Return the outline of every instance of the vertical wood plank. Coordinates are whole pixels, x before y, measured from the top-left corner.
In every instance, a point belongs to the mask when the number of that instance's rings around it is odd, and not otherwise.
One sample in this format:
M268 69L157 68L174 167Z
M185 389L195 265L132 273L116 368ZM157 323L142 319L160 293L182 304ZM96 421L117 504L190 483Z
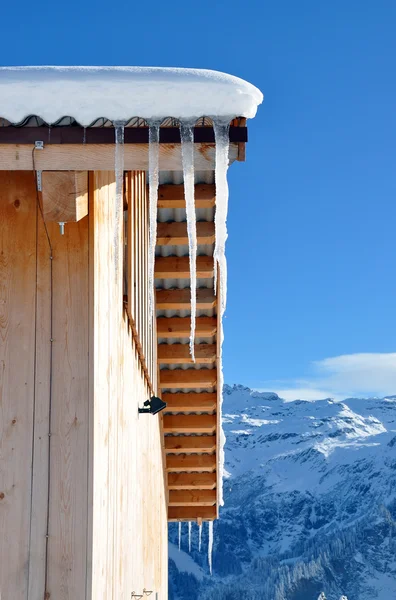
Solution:
M107 224L110 199L108 189L110 178L106 172L95 172L92 176L91 204L89 210L91 221L90 239L91 241L90 268L92 272L92 284L91 307L92 313L90 337L93 350L91 357L92 387L90 391L91 412L93 439L93 458L90 468L90 478L93 482L92 535L90 542L92 557L92 596L88 596L89 600L99 598L111 598L110 591L111 576L109 555L112 543L109 503L110 485L109 475L110 453L109 449L111 428L110 409L109 330L109 322L111 318L109 283L111 276L111 258L108 250L112 242ZM96 540L100 531L100 541Z
M141 198L139 191L139 175L137 172L136 177L137 186L136 193L136 200L138 209L137 226L137 261L138 265L137 280L137 292L138 292L136 309L137 311L137 329L140 341L141 340L142 322L142 308L143 310L142 301L142 254L141 250L142 246L142 221Z
M28 569L31 505L31 477L34 394L36 238L36 202L34 177L32 173L21 172L17 174L10 172L0 172L0 530L1 534L0 553L0 596L5 599L26 599L28 589Z
M93 543L94 509L94 482L92 466L94 462L95 424L94 402L95 394L95 374L94 370L95 360L94 326L95 322L94 305L95 300L94 291L94 277L95 273L94 252L94 237L92 234L94 223L94 173L89 171L88 176L88 257L89 305L88 311L89 315L88 328L89 326L89 337L88 341L89 353L88 376L88 437L87 441L88 453L87 510L87 560L85 594L85 600L91 599L93 592Z
M50 492L47 590L51 597L60 600L84 598L86 577L88 468L87 443L88 431L88 231L88 216L77 223L68 223L65 228L65 234L61 236L58 224L47 224L53 247L53 354L50 461Z
M138 308L139 290L138 286L139 266L139 245L138 228L139 230L138 217L139 214L138 209L137 184L137 176L136 171L133 172L134 190L134 197L133 201L134 207L134 233L135 231L134 240L135 238L134 257L135 268L134 272L135 276L134 278L135 312L133 316L135 321L136 328L138 328Z
M134 183L133 172L127 172L126 176L128 180L128 226L127 228L128 244L127 270L128 274L128 310L129 316L132 320L134 317L135 309L134 272L134 264L135 240L134 229Z
M124 526L123 515L123 509L120 505L120 499L123 495L124 483L120 477L120 469L123 463L122 446L121 442L124 419L122 407L122 398L124 361L123 326L122 277L122 265L114 264L115 273L114 284L112 288L111 314L111 321L114 331L111 348L113 363L112 383L113 387L111 394L112 417L114 425L113 483L114 495L113 526L114 535L113 556L113 576L112 599L116 600L124 595L119 593L119 575L122 568L123 551L121 545L121 533ZM109 220L109 226L112 231L113 245L116 257L122 255L122 225L117 219L117 215L122 210L121 199L114 193L113 201L114 205L114 218Z
M91 394L93 426L94 457L91 467L93 483L92 570L92 593L86 600L129 598L132 591L141 591L144 587L157 591L161 597L167 597L167 513L163 466L160 460L162 439L159 418L138 414L138 408L147 397L147 388L126 314L122 313L121 288L114 276L112 259L113 251L108 246L115 241L113 212L115 188L110 178L107 183L104 174L95 173L94 207L89 206L94 229L89 232L93 239L93 285L94 323L91 335L94 348L94 390ZM143 269L141 249L135 257L137 269ZM136 188L136 201L138 217L143 218L143 208L138 206L138 188ZM112 335L113 328L117 335L115 340ZM104 209L99 218L99 207Z
M107 360L98 365L98 369L108 364L108 394L109 428L108 434L109 446L108 479L108 539L107 562L106 599L115 600L114 593L115 556L114 551L116 541L115 537L116 485L116 444L117 392L117 381L116 383L118 354L116 354L116 343L115 336L119 335L115 325L113 312L115 308L115 302L114 298L116 283L116 252L114 234L116 186L114 173L108 171L104 176L107 211L105 225L108 230L110 245L105 247L99 239L101 255L104 251L108 257L109 279L106 284L106 291L108 295L109 311L109 318L107 324L108 332L107 353Z
M36 324L36 353L35 404L33 451L32 500L31 530L30 535L29 586L28 600L39 600L44 597L45 589L46 536L47 530L48 504L48 477L49 465L48 461L49 441L50 371L51 351L51 258L51 252L41 214L38 212L37 243L37 293Z
M146 358L146 363L149 371L150 367L149 338L148 307L149 302L148 291L148 218L147 201L145 191L146 188L145 183L145 176L144 172L140 172L140 193L142 198L143 208L143 226L144 236L142 254L144 265L143 279L142 283L144 291L143 303L144 319L144 329L143 333L144 339L144 355Z

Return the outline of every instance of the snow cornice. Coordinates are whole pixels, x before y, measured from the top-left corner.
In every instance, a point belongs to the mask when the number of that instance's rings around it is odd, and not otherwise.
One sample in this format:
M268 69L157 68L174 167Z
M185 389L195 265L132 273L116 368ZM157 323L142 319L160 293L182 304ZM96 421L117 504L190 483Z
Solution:
M176 119L194 121L203 116L230 121L236 117L253 118L263 100L263 95L256 87L240 78L216 71L195 69L148 67L67 67L44 66L40 67L0 67L0 117L12 123L20 123L30 115L36 115L49 124L55 123L65 115L72 116L81 126L88 126L102 116L114 122L127 122L133 115L149 121L160 121L170 116Z

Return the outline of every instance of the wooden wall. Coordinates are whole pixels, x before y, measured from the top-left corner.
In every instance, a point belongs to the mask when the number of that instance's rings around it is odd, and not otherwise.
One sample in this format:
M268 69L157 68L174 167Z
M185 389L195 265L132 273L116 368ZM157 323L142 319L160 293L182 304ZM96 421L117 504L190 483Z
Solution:
M141 593L144 587L157 591L159 600L167 599L167 526L159 417L144 415L138 417L137 408L148 396L123 307L122 292L122 261L115 245L122 245L122 225L116 205L114 175L108 172L91 174L90 215L77 223L67 223L63 237L56 222L47 224L52 254L37 206L34 178L31 172L0 172L0 598L16 600L85 600L130 598L132 590Z
M131 592L141 593L144 588L157 591L159 600L167 599L167 516L160 423L159 416L138 415L138 408L150 395L145 382L122 303L122 264L116 260L122 255L122 212L115 206L115 189L114 174L107 172L95 172L91 177L90 187L94 192L90 200L91 229L93 242L91 268L94 296L93 308L94 354L93 375L94 387L91 391L95 417L93 424L93 531L101 532L98 539L93 535L92 564L93 598L130 598Z
M36 208L33 199L34 183L33 174L20 173L17 181L10 173L0 171L0 530L1 542L0 565L1 598L26 598L29 580L29 567L32 482L31 471L34 418L35 380L35 309L36 265Z

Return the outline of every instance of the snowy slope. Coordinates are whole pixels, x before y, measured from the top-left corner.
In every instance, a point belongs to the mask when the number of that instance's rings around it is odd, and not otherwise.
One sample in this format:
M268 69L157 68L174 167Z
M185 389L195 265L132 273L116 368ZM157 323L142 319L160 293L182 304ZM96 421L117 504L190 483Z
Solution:
M396 594L396 397L381 399L348 399L339 404L329 399L312 402L299 401L286 403L275 394L254 392L241 386L225 386L223 418L226 437L226 479L224 483L225 506L221 512L221 518L215 525L215 541L213 557L214 576L209 580L206 554L197 552L197 534L193 525L192 557L206 572L207 578L195 586L195 596L187 597L208 600L235 600L237 590L246 599L279 600L316 600L321 590L325 590L328 600L337 600L343 592L351 600L391 600ZM174 587L169 598L184 598L182 585L177 586L177 569L172 576ZM204 529L203 549L207 543L207 533ZM183 536L182 547L186 549L186 540ZM171 539L176 535L171 528Z

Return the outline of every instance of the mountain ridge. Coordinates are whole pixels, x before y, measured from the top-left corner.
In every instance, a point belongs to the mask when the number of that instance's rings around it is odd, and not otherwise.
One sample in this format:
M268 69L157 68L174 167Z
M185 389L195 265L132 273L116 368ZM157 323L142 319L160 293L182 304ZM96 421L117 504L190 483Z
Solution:
M286 402L273 392L259 392L242 385L224 385L223 424L227 441L224 489L225 505L214 528L213 577L208 576L206 548L207 532L203 532L203 552L198 552L196 525L193 529L191 556L206 575L202 581L189 581L189 596L183 596L183 586L177 578L182 574L170 560L170 600L232 600L242 596L250 600L315 600L323 589L329 600L337 600L343 593L351 600L389 600L396 597L396 528L396 396L363 399L349 398L341 402L330 399ZM177 529L170 527L170 541L177 545ZM182 537L182 548L186 549L186 531ZM371 545L363 540L374 539Z

